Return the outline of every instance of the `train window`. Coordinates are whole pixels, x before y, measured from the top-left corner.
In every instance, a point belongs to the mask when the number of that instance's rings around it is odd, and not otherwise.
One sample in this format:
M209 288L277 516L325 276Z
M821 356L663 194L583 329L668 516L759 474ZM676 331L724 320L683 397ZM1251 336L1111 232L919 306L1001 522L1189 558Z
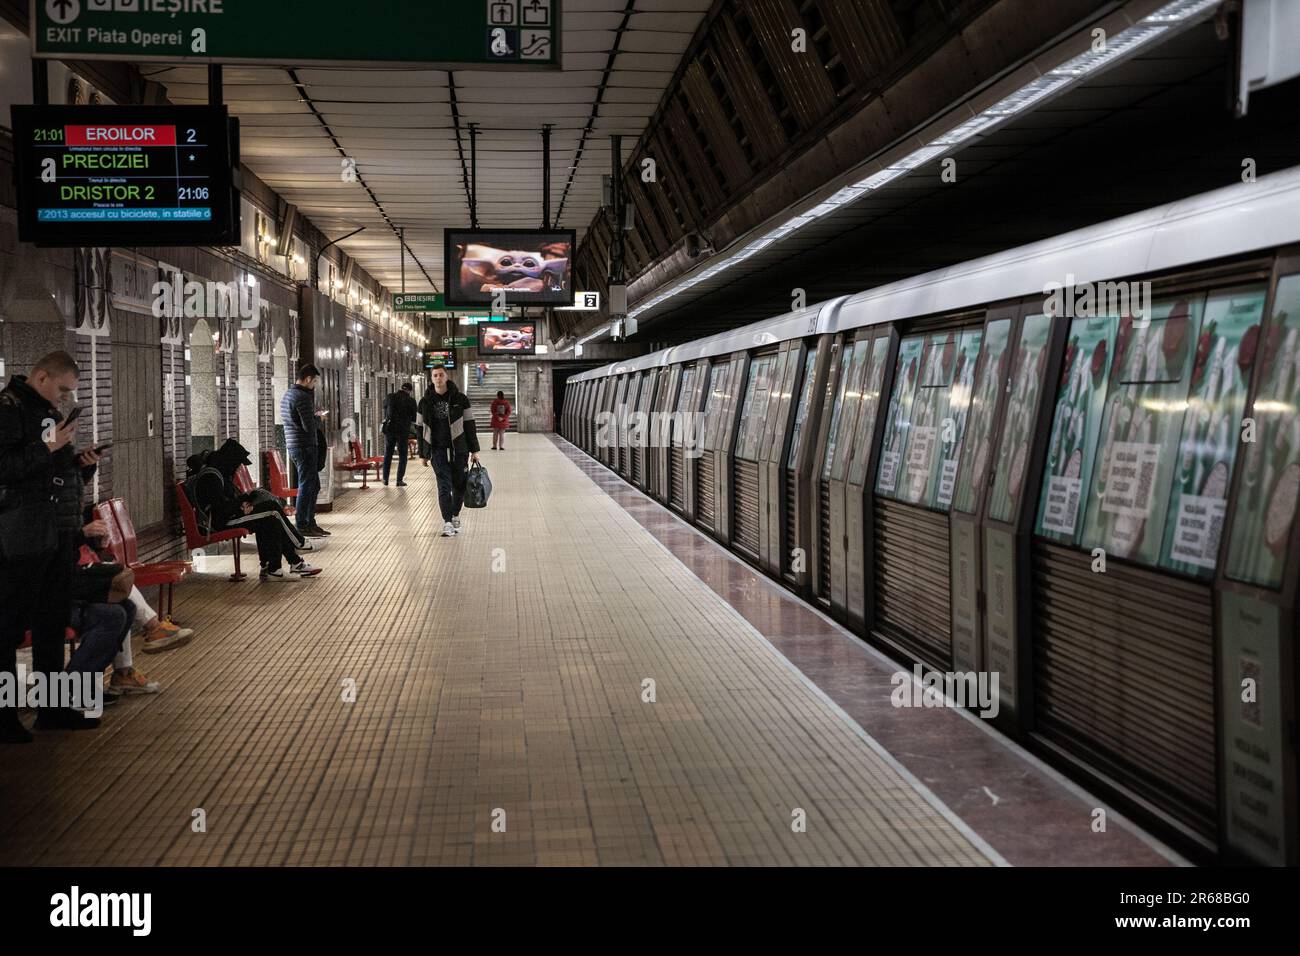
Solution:
M1081 543L1086 547L1102 547L1122 557L1199 576L1209 576L1214 570L1240 421L1263 308L1264 290L1251 288L1156 304L1153 321L1137 335L1129 316L1118 322L1116 356L1100 432L1103 437L1090 488L1083 491L1088 503ZM1165 377L1175 368L1182 370L1180 379L1170 383Z
M772 413L764 433L760 457L762 461L779 461L779 447L783 437L783 431L787 418L788 402L794 388L793 379L798 362L798 348L789 348L777 362L777 369L772 391L771 406Z
M1082 530L1079 517L1084 481L1092 474L1105 402L1107 371L1112 360L1117 322L1115 317L1078 317L1072 320L1057 396L1036 527L1038 534L1061 543L1077 544Z
M621 442L621 435L625 433L627 425L627 417L626 394L630 376L626 375L619 378L615 402L615 419L618 425L614 433L614 446L618 447Z
M731 362L720 362L715 366L712 378L712 386L706 400L704 430L705 428L705 449L713 449L717 448L716 436L721 407L725 403L727 383Z
M946 510L951 501L975 369L983 336L982 326L958 331L933 332L928 336L910 336L901 343L877 490L900 500Z
M676 415L672 423L672 432L671 441L674 446L682 446L684 435L689 434L685 420L686 411L690 406L690 402L695 371L695 366L684 368L675 409Z
M978 507L992 447L992 431L998 400L1006 380L1007 349L1011 324L1011 318L992 320L987 323L980 353L974 364L974 384L968 413L965 463L958 473L953 506L963 513L973 514Z
M1216 565L1230 481L1240 440L1245 404L1257 348L1266 295L1264 287L1214 292L1207 299L1199 337L1188 337L1188 351L1193 357L1187 407L1173 475L1173 487L1161 554L1161 567L1197 576L1210 577Z
M824 480L829 478L835 454L838 430L844 405L845 395L849 384L850 366L854 350L846 343L842 349L837 389L831 413L831 418L827 434L827 446L820 477Z
M742 415L736 449L736 457L748 461L756 461L760 436L763 431L766 407L777 356L771 354L756 357L752 360L742 409Z
M1251 417L1255 424L1254 441L1247 443L1237 506L1227 553L1227 574L1231 578L1275 589L1281 587L1300 481L1300 349L1300 274L1279 279L1273 312L1264 335L1262 360ZM1244 338L1240 352L1248 351Z
M988 512L992 519L1005 522L1014 519L1028 469L1028 457L1033 444L1040 396L1049 352L1051 318L1046 315L1032 315L1024 318L1008 384L1009 394L1001 431L1000 442L990 494Z
M885 364L889 343L889 336L880 336L873 341L860 408L855 430L853 455L849 473L849 484L860 488L866 480L866 473L872 450L871 443L879 408Z
M832 466L831 477L836 480L843 480L853 451L852 439L860 411L863 389L863 382L867 367L867 360L872 344L870 338L860 340L855 344L852 364L849 377L849 384L845 394L846 408L838 429L844 433L836 436L836 444L838 451Z
M799 450L801 434L806 420L811 399L814 382L813 382L818 346L814 344L808 348L800 388L800 395L796 409L796 413L787 466L790 470L795 468Z

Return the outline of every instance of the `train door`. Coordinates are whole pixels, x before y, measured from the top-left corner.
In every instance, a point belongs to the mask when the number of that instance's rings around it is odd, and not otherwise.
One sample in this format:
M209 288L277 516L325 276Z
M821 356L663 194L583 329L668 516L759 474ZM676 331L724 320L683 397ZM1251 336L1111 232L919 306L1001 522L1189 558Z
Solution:
M785 502L782 481L782 464L789 434L793 391L802 358L803 344L800 339L782 344L778 355L759 454L760 544L760 561L764 571L778 578L782 571L783 535L785 528L783 513Z
M657 376L656 371L652 369L641 373L642 381L638 395L636 410L639 426L635 441L632 446L632 483L644 491L647 481L647 448L649 441L648 414L653 401Z
M831 346L832 366L823 398L820 425L813 462L815 467L810 485L814 494L816 520L812 528L817 546L812 553L813 574L811 581L814 598L828 605L831 584L829 470L833 455L830 443L838 426L852 353L850 332L836 337Z
M759 560L760 543L759 453L770 396L776 375L779 353L774 350L755 355L750 361L741 407L740 419L733 450L731 495L732 507L732 544L751 559Z
M1218 680L1220 759L1220 838L1230 857L1274 865L1297 864L1296 669L1297 591L1300 586L1300 527L1294 520L1300 483L1300 436L1295 409L1300 408L1300 249L1279 258L1274 275L1268 322L1255 342L1264 344L1243 424L1253 421L1255 432L1242 451L1242 463L1234 479L1217 584Z
M782 575L798 592L807 593L811 579L809 557L814 551L815 484L811 480L818 451L816 439L820 431L821 402L817 397L826 394L827 379L833 375L831 336L807 344L797 385L797 394L788 450L784 460L785 538L782 554Z
M600 461L608 467L613 467L616 444L615 402L619 378L611 375L604 379L600 411L597 422L596 441Z
M888 375L895 363L898 337L892 326L876 329L867 363L860 408L853 436L853 453L848 472L845 506L846 550L846 615L853 624L870 630L868 597L873 579L874 555L865 531L874 526L874 497L871 490L870 476L874 475L883 420L881 405L888 386Z
M849 463L853 452L853 440L860 411L874 333L871 329L858 332L851 344L846 343L845 354L851 353L847 377L841 388L842 401L837 422L828 434L827 454L823 466L823 477L828 482L829 516L829 548L830 588L827 595L833 611L839 616L844 617L847 611L848 566L847 481Z
M668 439L670 443L668 463L668 504L674 510L684 514L686 503L686 438L682 421L693 396L696 366L686 366L681 373L681 381L676 402L670 417L665 426L668 431Z
M621 462L620 473L627 481L632 482L634 448L642 438L637 432L638 424L636 411L640 388L644 377L640 371L629 375L629 381L624 408L624 422L621 439Z
M584 410L581 435L582 439L582 446L588 454L594 456L596 452L594 444L595 421L598 410L599 393L602 379L592 379L587 382L587 393Z
M680 377L680 365L660 369L658 373L659 384L647 430L651 454L648 460L650 464L650 494L660 502L666 504L668 499L668 462L669 454L667 430L662 426L676 399L677 387Z
M627 471L627 451L626 432L628 421L628 414L626 400L629 381L633 377L629 374L619 377L615 394L613 439L614 447L611 457L611 465L618 474L625 475Z
M703 415L701 409L710 385L712 374L711 364L706 360L701 360L696 365L690 394L686 401L678 404L683 413L679 421L682 430L684 462L683 467L683 500L682 514L690 521L695 521L698 496L698 462L703 446Z
M984 669L983 620L983 524L985 493L990 468L993 437L998 434L1007 392L1008 350L1013 340L1013 328L1021 307L1017 304L992 307L986 317L982 345L976 364L961 464L958 470L950 519L951 628L954 670L979 671Z
M917 661L946 673L951 667L950 552L948 517L973 380L983 335L982 314L946 318L928 331L915 331L900 338L874 489L872 635Z
M1183 277L1160 283L1146 317L1073 318L1051 425L1047 459L1039 490L1028 579L1016 582L1012 557L999 555L988 524L986 585L989 589L986 644L989 666L1011 667L1012 688L1002 696L1047 747L1099 779L1122 782L1127 794L1157 808L1170 824L1213 847L1219 828L1219 783L1217 775L1213 580L1234 464L1245 436L1243 419L1268 289L1266 275L1224 278L1221 271L1212 281ZM1032 601L1021 626L997 624L997 588L1029 584ZM1273 353L1280 343L1264 340L1264 355ZM999 457L1008 458L1014 437Z
M704 420L704 432L701 452L696 469L697 486L696 507L697 523L706 528L712 533L716 533L716 514L717 434L725 400L727 384L731 374L733 362L729 359L714 362L709 391L705 393Z
M737 442L744 386L748 379L748 371L751 359L748 353L735 353L720 415L717 442L717 472L715 476L715 492L717 501L715 523L719 539L730 544L732 538L733 508L733 450Z

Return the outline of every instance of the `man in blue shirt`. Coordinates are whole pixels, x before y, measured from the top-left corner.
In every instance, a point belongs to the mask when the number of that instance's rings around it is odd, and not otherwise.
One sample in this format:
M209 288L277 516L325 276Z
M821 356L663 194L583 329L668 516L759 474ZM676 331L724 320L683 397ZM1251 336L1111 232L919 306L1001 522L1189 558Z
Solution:
M321 427L315 407L314 391L321 373L316 366L308 364L301 368L295 384L289 388L282 400L281 413L285 434L286 450L291 462L290 467L296 469L298 491L295 522L299 532L308 537L322 537L330 534L317 524L315 518L316 502L320 489L319 471L324 464L318 453L320 442L318 437Z

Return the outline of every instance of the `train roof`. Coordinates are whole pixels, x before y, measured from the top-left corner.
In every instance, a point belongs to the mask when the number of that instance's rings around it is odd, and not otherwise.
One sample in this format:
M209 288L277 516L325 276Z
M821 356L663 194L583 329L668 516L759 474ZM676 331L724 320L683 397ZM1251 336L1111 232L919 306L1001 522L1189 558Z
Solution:
M847 296L839 298L694 341L581 373L572 378L574 382L713 357L802 337L951 312L1043 292L1049 283L1061 283L1072 277L1075 284L1118 279L1161 272L1187 264L1212 261L1300 241L1300 166L1241 183Z

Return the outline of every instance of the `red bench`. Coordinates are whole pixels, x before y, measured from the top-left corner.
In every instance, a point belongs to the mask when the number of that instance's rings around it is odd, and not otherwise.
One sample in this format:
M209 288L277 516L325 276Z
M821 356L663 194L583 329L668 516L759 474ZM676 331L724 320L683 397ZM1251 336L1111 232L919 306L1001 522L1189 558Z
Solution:
M354 475L357 471L361 472L363 481L362 490L368 490L368 470L373 467L376 473L376 480L380 479L380 466L383 461L383 456L365 457L359 441L353 440L349 442L351 460L337 463L337 467Z
M270 450L265 455L267 471L269 478L269 489L272 495L282 500L286 504L285 511L290 516L296 512L295 507L288 502L297 498L299 492L290 480L279 452L275 450Z
M135 576L135 585L140 588L159 586L161 595L160 610L165 618L170 618L174 608L174 588L192 568L188 561L176 561L145 563L139 561L137 535L125 501L121 498L112 498L95 506L95 515L98 520L103 521L108 529L108 549L113 555L114 561L132 570Z
M199 530L194 509L185 492L183 483L177 482L175 486L178 506L181 512L187 547L190 551L226 541L233 541L235 570L228 580L241 581L247 577L241 570L240 539L247 535L247 530L242 528L229 529L205 535Z
M246 465L240 465L234 474L233 478L233 482L237 490L242 494L249 494L255 490L256 486Z

